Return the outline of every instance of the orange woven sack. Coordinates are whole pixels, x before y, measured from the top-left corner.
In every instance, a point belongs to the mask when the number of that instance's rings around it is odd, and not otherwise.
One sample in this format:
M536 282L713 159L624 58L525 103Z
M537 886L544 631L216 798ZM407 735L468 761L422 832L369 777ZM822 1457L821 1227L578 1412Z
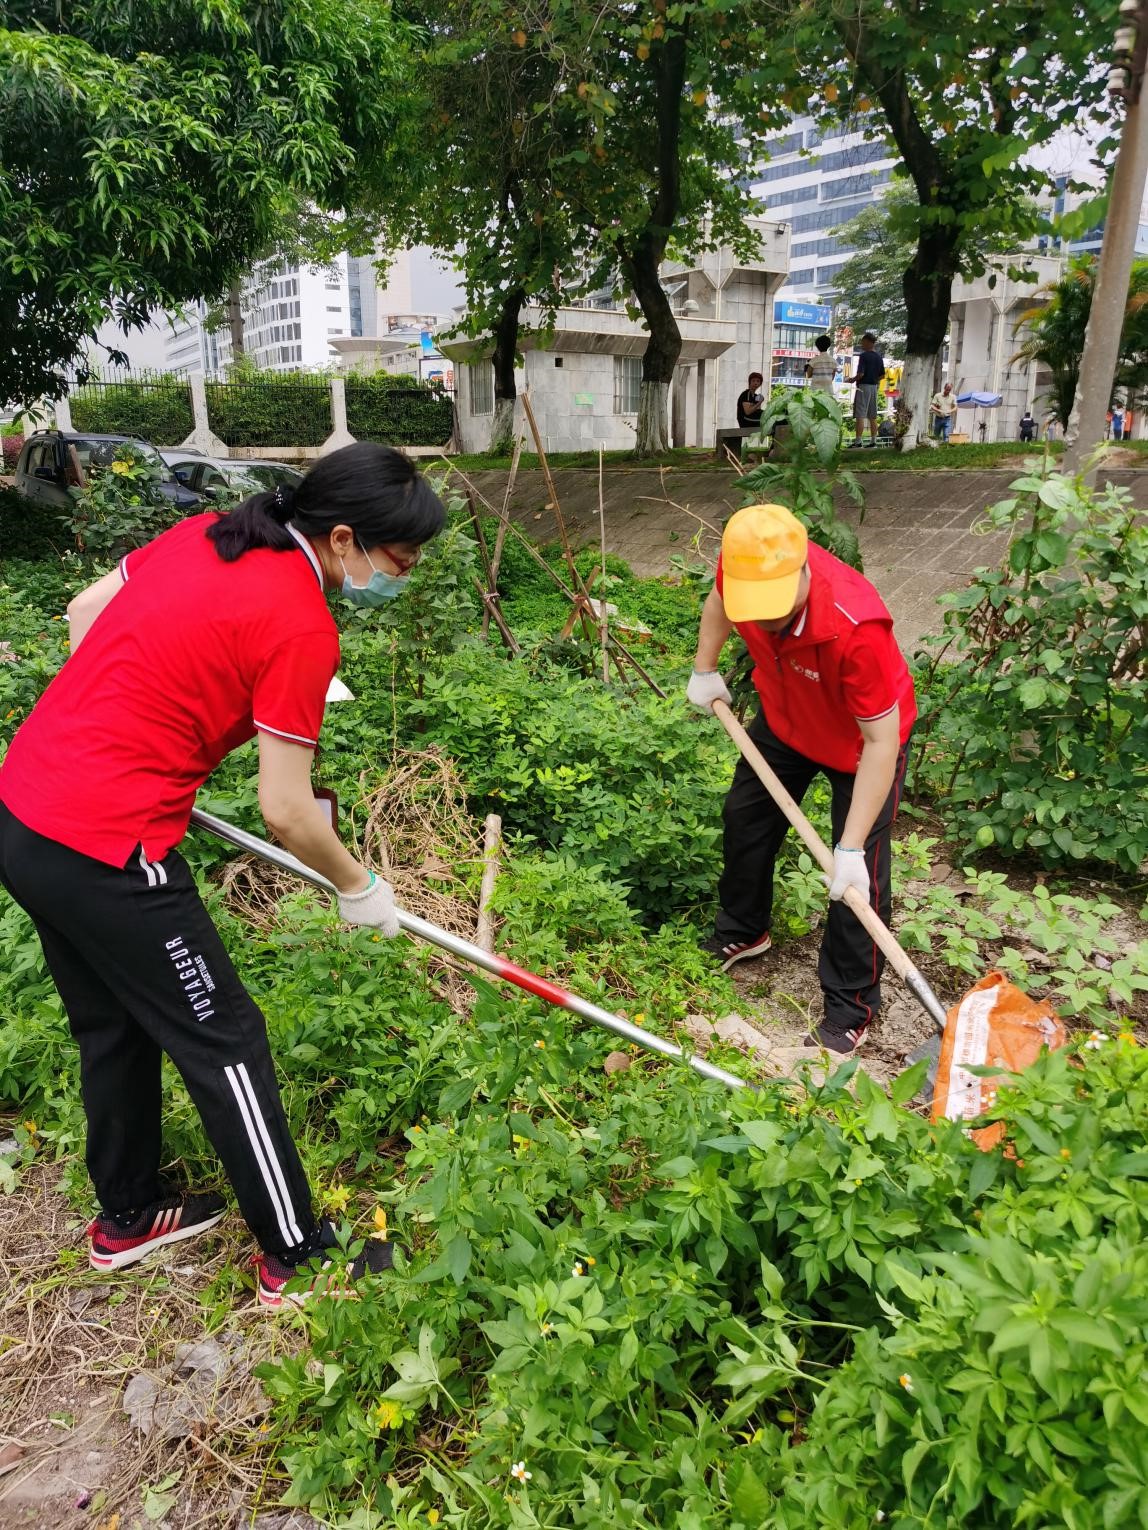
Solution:
M988 973L949 1011L943 1037L931 1117L971 1121L988 1111L1000 1087L998 1080L969 1072L970 1066L994 1066L1010 1072L1018 1072L1036 1060L1042 1048L1057 1049L1066 1041L1065 1027L1045 1001L1034 1002L996 970ZM988 1150L1004 1137L1005 1123L998 1122L970 1133L980 1148Z

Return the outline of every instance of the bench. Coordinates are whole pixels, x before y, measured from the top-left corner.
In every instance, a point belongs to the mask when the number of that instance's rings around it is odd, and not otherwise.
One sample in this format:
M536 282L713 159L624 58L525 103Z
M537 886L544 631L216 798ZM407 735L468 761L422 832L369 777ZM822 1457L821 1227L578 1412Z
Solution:
M745 428L739 427L722 427L717 429L715 441L715 455L719 462L725 462L727 450L740 461L742 450L742 441L747 438L759 436L761 432L759 426ZM767 446L761 449L768 451L771 446Z

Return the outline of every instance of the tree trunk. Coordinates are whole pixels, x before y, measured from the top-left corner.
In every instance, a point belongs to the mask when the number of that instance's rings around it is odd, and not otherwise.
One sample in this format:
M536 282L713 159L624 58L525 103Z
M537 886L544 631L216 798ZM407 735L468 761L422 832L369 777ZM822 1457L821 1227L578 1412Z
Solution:
M493 371L494 415L490 451L499 455L509 455L514 449L515 406L517 395L515 367L517 354L520 316L527 295L522 287L513 287L504 294L501 310L494 332Z
M942 230L922 230L914 260L904 273L903 284L907 314L907 342L901 393L901 405L910 412L911 422L903 440L902 451L912 451L927 434L934 373L948 328L952 288L957 262L952 239Z
M241 284L237 281L229 284L227 296L227 315L231 346L231 359L233 363L241 362L245 357L245 322L243 317Z
M665 242L646 231L639 239L633 256L626 264L627 274L649 329L649 337L643 357L636 445L636 454L641 457L654 456L668 450L670 445L668 411L669 392L682 347L680 331L670 303L658 276Z

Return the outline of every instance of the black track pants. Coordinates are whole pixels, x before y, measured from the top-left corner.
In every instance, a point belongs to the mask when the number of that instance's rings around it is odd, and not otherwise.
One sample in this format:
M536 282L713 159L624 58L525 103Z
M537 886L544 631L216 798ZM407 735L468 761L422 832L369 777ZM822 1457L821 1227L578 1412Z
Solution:
M29 830L0 802L0 882L33 919L80 1052L82 1090L88 1128L86 1160L101 1206L108 1214L139 1208L161 1195L161 1053L168 1053L181 1074L232 1185L244 1217L263 1249L283 1256L308 1247L315 1231L310 1190L286 1121L273 1068L263 1015L242 986L183 859L174 850L158 863L148 863L139 850L121 870L87 857Z
M771 925L774 863L789 825L745 760L739 759L724 807L724 869L719 885L720 908L714 932L724 941L756 939ZM840 902L831 902L819 958L819 977L824 999L825 1025L835 1033L866 1026L878 1012L884 958L853 914ZM760 712L749 727L749 736L799 804L817 772L824 772L832 789L831 818L834 843L840 839L851 806L855 775L827 768L794 751L776 737ZM908 745L899 754L893 786L864 846L873 906L887 924L891 909L891 830L904 782Z

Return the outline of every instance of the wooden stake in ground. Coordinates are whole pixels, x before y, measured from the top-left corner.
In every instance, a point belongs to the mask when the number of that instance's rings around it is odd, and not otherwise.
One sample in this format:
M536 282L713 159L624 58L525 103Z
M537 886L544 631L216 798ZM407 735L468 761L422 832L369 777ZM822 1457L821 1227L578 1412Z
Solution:
M609 684L609 645L608 622L606 607L607 581L606 574L606 538L603 477L604 467L604 449L600 444L599 451L599 473L598 477L600 532L601 576L599 606L601 641L602 671L603 682Z
M499 859L502 842L501 838L502 822L499 815L491 814L486 817L483 859L483 867L475 941L478 946L489 952L493 952L494 931L491 904L499 867Z
M484 611L481 634L486 638L493 607L499 600L497 583L508 526L511 501L516 481L524 440L523 436L517 436L511 466L504 497L503 508L495 541L490 570L490 604L484 598Z

